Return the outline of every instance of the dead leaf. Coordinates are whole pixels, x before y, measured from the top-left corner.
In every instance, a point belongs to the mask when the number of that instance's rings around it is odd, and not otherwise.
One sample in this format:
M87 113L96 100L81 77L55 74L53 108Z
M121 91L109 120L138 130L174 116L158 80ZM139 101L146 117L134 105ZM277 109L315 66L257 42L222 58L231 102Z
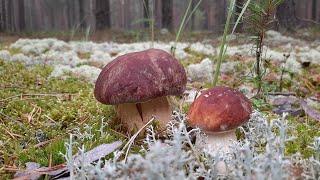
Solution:
M33 162L27 162L26 165L26 171L22 172L17 172L15 175L15 177L25 177L23 178L18 178L21 179L26 179L35 180L39 178L40 178L41 175L29 173L30 172L36 169L40 168L40 164Z
M288 105L298 104L299 100L297 97L293 96L277 96L279 97L275 97L271 99L270 100L270 104L276 106L283 105L287 104Z
M61 164L56 166L50 167L42 167L37 163L33 162L29 162L27 163L26 164L26 170L20 171L17 172L14 177L15 180L36 179L40 178L44 174L57 177L60 177L65 174L68 173L68 169L66 165L67 164ZM88 164L98 160L104 157L113 152L117 149L122 145L122 141L118 141L108 144L103 144L96 147L89 151L85 152L83 156L74 156L74 160L75 164L79 166L81 163Z
M316 120L320 121L320 112L319 112L315 109L310 106L309 106L305 100L300 100L300 102L301 106L307 115Z
M273 111L275 113L281 115L284 113L288 113L293 116L299 116L303 114L303 111L301 107L300 108L299 100L297 97L293 96L287 96L279 95L277 96L269 96L269 103L274 106Z
M284 113L288 113L293 116L298 117L296 116L301 116L303 114L303 110L300 108L294 108L289 104L284 104L286 105L281 105L274 108L271 110L275 113L281 115Z
M79 156L74 157L74 160L75 164L80 165L80 163L87 164L91 163L100 159L113 152L119 147L123 144L122 143L121 141L117 141L110 144L103 144L98 146L91 150L87 152L85 152L83 157Z

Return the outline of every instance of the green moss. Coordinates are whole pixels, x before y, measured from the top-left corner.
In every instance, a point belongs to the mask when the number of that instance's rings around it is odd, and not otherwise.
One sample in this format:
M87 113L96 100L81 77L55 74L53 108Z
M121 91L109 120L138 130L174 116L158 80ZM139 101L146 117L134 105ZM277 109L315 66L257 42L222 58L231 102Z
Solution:
M298 152L302 154L305 157L309 157L313 155L315 151L310 148L309 147L314 140L315 137L319 137L320 135L320 126L319 122L316 121L311 119L304 119L304 123L299 117L289 117L289 124L290 124L292 128L290 129L289 134L290 135L294 136L295 138L292 142L288 142L286 146L286 152L289 154L293 154Z
M91 53L89 52L85 52L87 53L78 53L78 57L81 59L89 59L91 57Z
M0 133L1 131L0 142L4 143L0 148L0 155L2 159L5 159L3 165L14 165L19 167L24 166L25 163L31 161L40 163L42 165L48 165L50 160L52 166L64 162L63 158L59 153L64 151L64 142L68 140L69 134L73 129L78 128L80 132L85 132L85 126L92 127L91 131L93 136L91 140L78 140L79 145L84 144L86 149L90 149L102 143L108 143L120 138L110 131L110 126L106 125L103 129L104 135L99 132L101 128L101 119L105 117L104 124L107 124L114 116L114 111L112 106L103 105L97 102L93 95L93 86L85 81L74 77L70 77L64 80L56 78L48 78L53 67L37 65L31 68L26 68L23 64L17 63L0 61L0 89ZM41 142L46 142L43 146L37 147Z
M27 162L37 162L43 166L48 166L49 164L47 163L52 162L55 164L61 164L65 162L63 156L59 154L61 153L65 153L64 140L59 140L51 142L46 146L44 148L40 147L39 148L35 147L30 148L28 151L22 151L22 152L18 154L20 164L24 164ZM29 153L32 152L32 154Z
M21 53L21 50L17 48L12 48L8 49L11 55L11 56L17 54Z
M194 51L193 51L189 48L185 48L184 51L188 53L190 56L186 59L181 61L182 65L186 67L191 64L193 64L200 63L203 59L208 58L212 60L215 60L216 58L215 56L207 55Z

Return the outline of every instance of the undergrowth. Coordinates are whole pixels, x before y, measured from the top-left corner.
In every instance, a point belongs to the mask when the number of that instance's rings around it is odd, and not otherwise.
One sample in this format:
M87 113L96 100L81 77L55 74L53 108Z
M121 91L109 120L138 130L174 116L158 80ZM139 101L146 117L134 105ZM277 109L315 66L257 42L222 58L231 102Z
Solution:
M71 173L75 179L149 179L231 179L249 179L253 178L262 179L286 179L293 176L300 178L312 179L320 177L318 171L320 167L319 160L320 140L317 138L312 139L307 148L313 149L314 153L311 158L304 158L299 154L295 154L291 156L286 155L285 148L288 142L295 141L296 136L291 136L287 133L292 128L286 119L286 115L272 119L257 111L252 114L250 121L245 125L239 129L244 138L240 138L240 142L235 142L231 145L230 152L226 152L220 151L216 154L211 154L203 143L205 136L199 129L188 129L186 123L186 116L178 112L173 112L173 121L168 124L168 135L167 139L163 141L157 139L153 128L149 127L147 131L147 135L141 150L141 154L129 154L127 161L121 159L121 155L125 152L119 151L115 152L113 158L93 164L83 164L79 167L72 163L72 159L67 159L69 169L75 170ZM216 170L216 163L222 160L226 163L226 174L218 174ZM294 174L293 168L299 168L303 170L301 174Z
M6 62L0 60L0 130L1 134L0 139L0 175L6 177L11 175L4 172L3 167L23 168L24 164L30 161L37 162L44 166L55 165L65 162L59 152L65 152L64 143L67 140L70 133L75 133L80 134L86 132L89 128L95 139L84 139L80 142L87 148L90 149L102 143L107 143L119 138L118 134L112 133L108 136L101 138L101 123L104 123L103 131L107 132L111 131L111 127L106 125L114 116L114 111L112 106L103 105L98 103L94 98L92 90L94 88L87 82L74 77L69 77L65 79L49 78L52 68L48 66L39 65L29 68L20 63Z

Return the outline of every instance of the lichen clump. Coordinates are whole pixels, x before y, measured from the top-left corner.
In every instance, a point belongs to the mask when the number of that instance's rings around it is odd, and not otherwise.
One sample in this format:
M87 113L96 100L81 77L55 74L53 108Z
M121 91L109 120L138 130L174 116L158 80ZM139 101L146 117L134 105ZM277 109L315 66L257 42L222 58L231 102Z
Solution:
M202 140L206 136L198 129L187 130L186 122L186 116L180 113L174 111L173 120L168 126L168 137L165 141L157 140L153 128L149 126L148 131L141 154L132 154L128 156L127 160L121 160L121 156L124 152L120 151L114 152L114 158L104 161L99 161L97 165L89 164L85 164L81 167L75 167L72 169L77 169L74 174L76 178L85 178L94 179L98 178L117 179L127 178L134 179L196 179L200 178L209 179L216 179L220 178L233 179L249 179L258 177L264 179L286 179L291 177L313 179L319 178L320 159L319 142L319 138L316 138L314 143L309 147L315 149L315 154L310 158L303 158L299 153L292 156L287 156L285 150L286 143L295 139L286 133L291 129L285 115L276 119L271 120L260 112L255 111L247 124L239 129L244 138L241 138L239 142L234 142L231 146L231 152L228 153L221 151L213 156L203 146ZM227 167L227 174L217 174L215 163L221 161L226 161ZM301 169L300 174L296 174L295 169ZM195 136L197 143L194 143ZM72 164L67 165L72 167Z

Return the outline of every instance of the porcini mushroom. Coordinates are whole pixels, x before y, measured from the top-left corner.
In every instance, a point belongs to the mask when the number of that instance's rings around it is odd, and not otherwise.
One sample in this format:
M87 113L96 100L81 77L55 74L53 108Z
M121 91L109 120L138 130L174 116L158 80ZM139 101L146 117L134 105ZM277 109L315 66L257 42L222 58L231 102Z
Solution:
M252 112L252 108L251 103L248 98L237 90L228 87L224 87L220 86L202 92L202 93L192 104L189 110L188 115L188 123L194 127L198 127L204 131L208 137L207 142L209 151L214 154L220 150L223 150L224 152L229 151L229 146L232 142L237 140L235 132L236 128L248 121ZM225 170L225 165L221 162L217 164L218 171L223 174Z
M97 80L95 86L94 94L97 100L104 104L116 105L117 114L123 124L127 127L130 133L134 128L139 129L145 125L154 115L159 122L160 128L164 129L166 124L171 119L171 107L166 96L182 94L185 89L186 83L186 74L184 69L177 59L165 51L157 49L150 49L145 51L130 53L118 57L104 67Z

